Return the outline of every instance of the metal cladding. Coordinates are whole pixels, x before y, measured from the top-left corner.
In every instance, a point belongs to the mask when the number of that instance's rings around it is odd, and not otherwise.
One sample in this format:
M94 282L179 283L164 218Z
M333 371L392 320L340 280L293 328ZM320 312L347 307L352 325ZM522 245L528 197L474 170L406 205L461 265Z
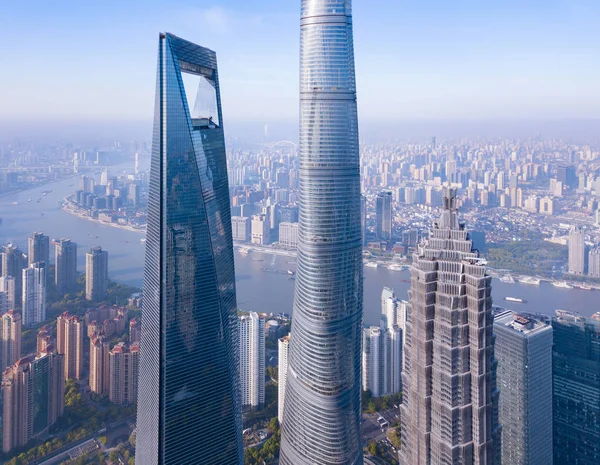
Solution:
M295 289L293 321L286 386L280 460L281 465L322 464L363 464L362 445L360 439L360 413L362 309L362 254L358 130L350 0L303 0L301 4L300 125L298 270Z
M404 352L403 397L401 408L402 438L401 461L402 465L496 465L500 463L500 427L498 421L498 391L496 387L496 373L497 363L494 356L493 321L491 291L491 277L485 273L485 265L473 248L467 230L459 222L456 207L456 189L444 188L442 215L431 230L429 239L421 244L413 256Z
M216 57L214 52L169 34L160 34L150 184L139 377L136 464L243 464L241 413L238 388L236 300L232 238L225 151ZM212 93L212 102L207 107L201 97L207 92ZM196 101L189 95L197 89ZM190 78L196 87L190 87Z

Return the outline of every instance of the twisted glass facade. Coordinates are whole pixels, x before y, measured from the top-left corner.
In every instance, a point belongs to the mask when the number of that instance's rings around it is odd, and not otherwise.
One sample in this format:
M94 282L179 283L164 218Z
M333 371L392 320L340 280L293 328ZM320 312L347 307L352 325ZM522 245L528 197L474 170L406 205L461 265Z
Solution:
M149 200L139 381L136 462L146 465L159 464L242 464L241 411L237 386L237 323L233 252L225 152L216 58L215 52L168 34L160 34ZM206 104L206 94L212 94L212 103Z
M281 465L322 464L363 464L360 436L361 340L362 326L362 256L358 132L350 0L303 0L301 4L299 224L298 251L298 269L295 290L292 333L289 350L289 361L286 384L280 461Z

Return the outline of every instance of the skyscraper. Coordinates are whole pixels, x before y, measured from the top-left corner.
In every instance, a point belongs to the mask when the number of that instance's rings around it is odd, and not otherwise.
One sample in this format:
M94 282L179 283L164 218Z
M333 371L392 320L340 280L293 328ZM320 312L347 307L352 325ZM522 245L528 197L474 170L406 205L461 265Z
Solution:
M565 311L557 311L557 315L552 321L554 336L553 363L553 436L554 464L600 464L600 322L589 318L580 317Z
M496 387L496 361L494 357L491 279L472 244L467 231L459 221L456 209L456 189L445 188L443 194L443 209L440 219L434 223L429 239L420 245L413 256L404 352L403 397L401 408L402 438L401 461L402 465L448 465L458 463L474 465L494 465L499 463L501 429L498 423L498 391Z
M28 238L28 264L31 265L37 262L45 262L49 267L49 243L49 237L45 235L41 232L34 232L30 238Z
M209 464L243 464L241 409L238 386L237 321L233 250L225 147L216 56L214 52L169 34L160 34L153 144L151 164L140 358L136 461L145 465L195 463Z
M361 195L361 225L362 239L363 245L367 245L367 208L366 197L363 195Z
M65 293L75 288L77 278L77 244L68 239L61 239L56 243L55 250L55 284L56 288L59 293Z
M81 380L83 373L83 359L84 349L83 345L84 335L84 325L82 320L78 316L65 312L57 318L57 350L59 354L64 355L64 375L65 379L74 379Z
M108 290L108 252L101 249L101 247L93 247L86 255L86 300L101 300L105 298Z
M109 398L111 402L119 405L134 404L137 400L138 383L139 361L139 343L134 343L129 346L123 342L119 342L109 353Z
M22 306L23 326L29 327L43 322L46 318L46 262L37 262L29 265L29 267L22 270L22 285L23 287L22 294L23 299Z
M381 240L390 240L392 237L392 192L388 191L384 191L379 193L376 199L376 230L377 238Z
M12 310L10 310L1 316L0 325L0 373L7 367L14 364L18 360L21 358L21 336L22 327L21 314Z
M22 286L22 271L27 265L26 257L20 249L12 244L8 244L4 249L2 256L2 264L1 269L3 277L14 277L15 281L14 290L15 288L14 306L21 306Z
M552 326L530 315L520 315L510 311L494 315L495 353L498 361L497 382L500 390L499 409L499 420L502 425L502 465L552 465Z
M240 381L241 401L243 406L249 406L256 409L265 403L265 319L254 311L248 315L243 315L239 317L239 343Z
M281 465L324 464L363 464L360 423L362 305L362 246L358 133L351 8L351 0L301 0L299 180L299 208L298 266L294 300L294 317L290 343L288 373L286 384L280 460Z
M290 336L288 335L278 339L278 418L280 425L283 421L284 403L286 382L287 378L289 345Z
M110 386L109 373L109 339L101 332L91 335L90 342L89 385L91 391L99 395L104 395L109 393Z
M584 233L581 227L574 226L570 231L568 241L568 272L577 275L583 275L585 271L585 240Z
M14 276L2 276L0 279L0 292L5 293L5 306L9 309L14 309L16 305L16 280Z

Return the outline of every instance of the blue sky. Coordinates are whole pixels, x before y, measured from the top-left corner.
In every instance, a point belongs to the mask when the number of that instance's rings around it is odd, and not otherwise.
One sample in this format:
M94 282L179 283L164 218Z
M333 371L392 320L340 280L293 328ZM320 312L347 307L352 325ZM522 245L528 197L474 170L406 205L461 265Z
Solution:
M173 0L105 0L99 1L33 0L1 2L0 27L4 35L0 49L0 120L18 120L151 120L153 109L158 31L168 31L217 51L225 119L273 121L293 119L297 116L299 0L223 0L216 2ZM599 118L600 110L600 0L355 0L353 6L359 110L361 118L373 120Z

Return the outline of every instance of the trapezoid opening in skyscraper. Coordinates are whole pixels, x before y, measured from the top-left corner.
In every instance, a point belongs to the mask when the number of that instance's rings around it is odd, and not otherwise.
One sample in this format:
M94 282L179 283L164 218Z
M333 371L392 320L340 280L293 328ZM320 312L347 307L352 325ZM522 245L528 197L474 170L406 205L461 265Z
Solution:
M241 410L238 388L236 293L227 170L216 56L212 51L167 33L160 34L150 183L144 283L138 404L136 462L146 465L159 464L243 464Z

